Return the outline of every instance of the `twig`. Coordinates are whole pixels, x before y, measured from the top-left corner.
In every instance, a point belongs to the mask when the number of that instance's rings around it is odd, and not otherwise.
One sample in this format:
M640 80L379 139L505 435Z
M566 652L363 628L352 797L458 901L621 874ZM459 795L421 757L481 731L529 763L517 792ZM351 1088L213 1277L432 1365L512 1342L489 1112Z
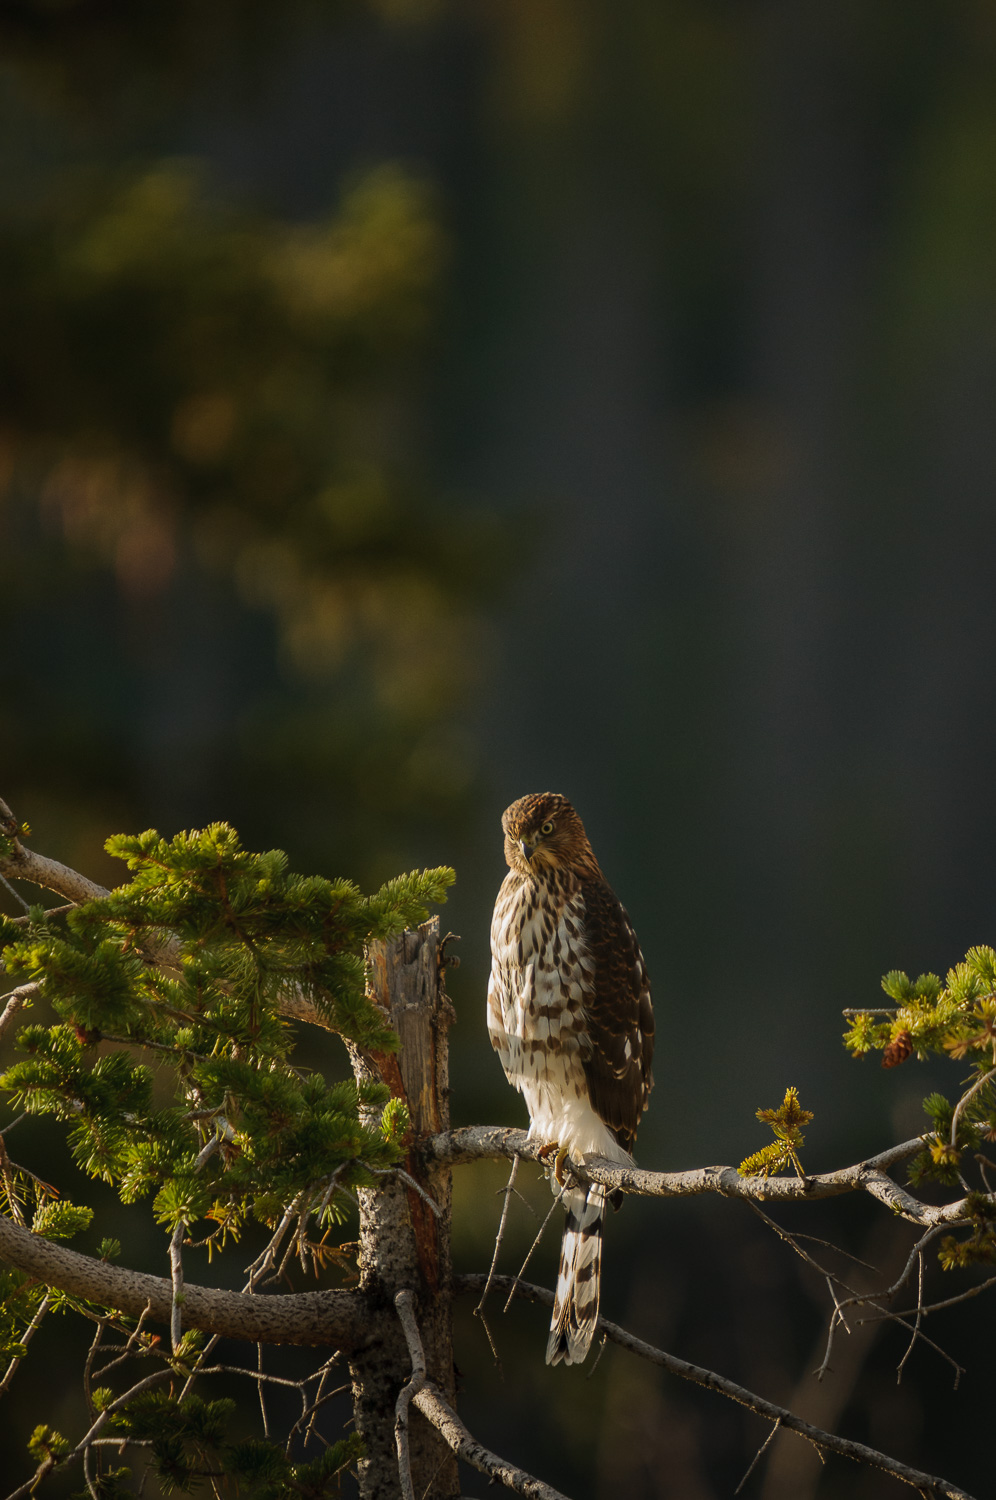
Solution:
M173 1372L169 1367L144 1378L102 1410L85 1435L71 1452L58 1461L60 1468L66 1468L86 1451L111 1417L137 1395L172 1376ZM5 1500L19 1500L34 1492L41 1478L55 1466L55 1460L47 1458L31 1478L7 1496Z
M996 1077L996 1069L995 1067L978 1079L960 1098L953 1112L950 1136L950 1145L956 1146L957 1128L965 1108L971 1099L988 1083Z
M954 1296L922 1307L924 1317L934 1312L946 1309L973 1298L996 1284L996 1277L992 1277ZM895 1315L888 1313L884 1314L882 1319L875 1319L869 1318L860 1320L861 1323L871 1323L883 1320L892 1316L903 1317L911 1316L917 1309L912 1308Z
M535 1251L540 1243L546 1228L555 1210L560 1203L567 1190L566 1186L561 1188L542 1223L532 1243L520 1268L518 1275L515 1279L516 1283L522 1277ZM512 1300L513 1292L509 1296L502 1312L507 1313Z
M752 1208L800 1257L826 1279L834 1307L829 1327L826 1349L822 1363L815 1372L817 1379L821 1380L829 1368L835 1329L838 1323L851 1333L844 1314L844 1309L855 1305L871 1307L882 1313L883 1317L909 1329L910 1325L903 1316L883 1307L882 1299L893 1294L892 1288L881 1294L858 1292L833 1273L827 1271L797 1243L794 1237L758 1208L755 1203ZM954 1386L957 1387L964 1370L944 1349L919 1331L919 1318L913 1341L918 1337L951 1365L955 1373ZM843 1302L837 1297L834 1283L850 1294Z
M78 903L73 902L45 908L42 915L46 919L67 914L69 912L75 910ZM8 919L14 924L20 926L27 926L30 922L30 915Z
M393 1166L385 1168L377 1168L364 1163L365 1169L376 1175L386 1175L395 1176L402 1180L424 1200L437 1218L443 1218L443 1211L433 1198L428 1193L408 1172L397 1166Z
M781 1418L777 1418L769 1433L755 1454L748 1468L734 1491L734 1496L739 1495L754 1469L773 1440L782 1424Z
M897 1385L901 1383L903 1370L920 1334L920 1326L924 1313L923 1298L924 1276L924 1260L922 1252L919 1252L918 1257L919 1262L917 1300L915 1322L910 1341L897 1367Z
M23 1346L27 1346L33 1338L45 1316L49 1308L52 1294L46 1293L30 1323L19 1341ZM26 1355L19 1355L12 1358L0 1383L0 1395L4 1394L10 1384L17 1369Z
M480 1317L486 1323L483 1312L485 1303L496 1267L505 1230L511 1197L520 1159L516 1154L512 1159L509 1177L503 1192L504 1196L502 1209L491 1262L486 1282L479 1301L473 1311L475 1316Z
M10 895L13 900L22 907L25 913L30 914L30 905L14 888L4 876L0 873L0 882Z
M265 1439L269 1441L270 1437L267 1408L265 1403L263 1361L263 1343L257 1343L257 1389Z
M968 1493L948 1481L916 1469L865 1445L822 1430L717 1373L689 1363L652 1346L600 1316L596 1326L609 1340L682 1378L725 1396L771 1420L779 1420L784 1428L797 1432L818 1446L868 1464L922 1490L933 1490L945 1500L974 1500ZM544 1288L496 1275L495 1284L511 1287L513 1294L546 1306L553 1306L554 1294ZM465 1275L455 1278L455 1291L476 1292L485 1279L483 1275Z
M412 1366L411 1376L399 1392L395 1406L395 1439L398 1455L399 1471L403 1500L415 1500L410 1461L408 1408L411 1402L425 1387L427 1377L424 1351L415 1316L414 1295L410 1289L402 1289L395 1295L394 1302L406 1339Z

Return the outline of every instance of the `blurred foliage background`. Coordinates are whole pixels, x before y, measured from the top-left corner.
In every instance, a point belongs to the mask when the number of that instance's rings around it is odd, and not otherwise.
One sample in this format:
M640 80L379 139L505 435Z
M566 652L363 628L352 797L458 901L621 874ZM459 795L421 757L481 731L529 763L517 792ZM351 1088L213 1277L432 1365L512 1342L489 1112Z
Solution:
M794 1085L815 1115L806 1166L824 1169L917 1131L927 1089L956 1087L943 1069L852 1064L839 1045L842 1006L875 1003L887 968L946 970L972 943L996 941L992 562L996 537L996 14L983 0L800 7L785 0L341 0L126 5L117 0L4 0L0 5L0 788L44 849L106 881L120 876L100 850L108 832L232 820L248 847L284 846L294 867L376 881L412 865L454 863L460 882L444 919L463 936L453 1082L456 1121L523 1119L486 1045L483 1015L490 905L503 871L497 818L513 797L549 786L571 795L642 938L659 1010L658 1090L640 1140L641 1161L674 1167L740 1158L764 1142L752 1113ZM820 1287L744 1208L630 1203L608 1231L605 1310L669 1347L972 1488L972 1395L985 1371L988 1305L931 1330L969 1370L958 1395L938 1357L919 1351L895 1387L903 1336L887 1331L842 1363L833 1393L808 1383L825 1308ZM474 1323L463 1329L464 1413L480 1439L583 1497L727 1495L764 1434L746 1419L607 1354L592 1379L544 1370L536 1315L521 1314L503 1335L504 1384ZM841 1466L791 1468L789 1438L748 1482L763 1498L886 1494L886 1482ZM485 1265L498 1212L486 1172L460 1174L460 1259ZM835 1207L855 1250L900 1261L912 1234L890 1241L870 1209Z

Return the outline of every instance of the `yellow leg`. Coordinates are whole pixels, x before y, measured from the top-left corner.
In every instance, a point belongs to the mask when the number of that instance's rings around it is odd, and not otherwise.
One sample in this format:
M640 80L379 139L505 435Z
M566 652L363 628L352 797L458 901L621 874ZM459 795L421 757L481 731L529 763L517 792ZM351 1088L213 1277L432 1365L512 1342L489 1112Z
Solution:
M561 1146L558 1141L549 1141L539 1148L538 1153L539 1158L545 1161L550 1155L555 1153L553 1168L553 1174L558 1184L562 1187L564 1186L564 1163L569 1155L569 1147Z

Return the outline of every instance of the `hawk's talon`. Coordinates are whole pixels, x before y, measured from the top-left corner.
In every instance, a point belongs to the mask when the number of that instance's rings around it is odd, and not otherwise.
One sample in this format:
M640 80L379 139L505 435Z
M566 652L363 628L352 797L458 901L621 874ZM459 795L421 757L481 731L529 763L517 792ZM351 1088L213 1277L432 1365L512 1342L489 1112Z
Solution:
M555 1153L552 1172L559 1186L565 1187L564 1164L569 1156L569 1147L562 1146L558 1141L554 1140L545 1143L538 1148L537 1155L540 1160L546 1162L548 1157Z

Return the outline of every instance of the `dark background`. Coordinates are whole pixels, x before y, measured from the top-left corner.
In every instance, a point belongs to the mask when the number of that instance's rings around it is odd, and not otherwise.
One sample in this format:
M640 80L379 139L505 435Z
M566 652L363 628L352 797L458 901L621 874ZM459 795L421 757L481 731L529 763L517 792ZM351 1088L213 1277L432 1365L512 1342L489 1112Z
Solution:
M490 906L502 874L499 814L516 795L549 787L571 796L641 936L658 1010L657 1091L638 1146L642 1163L673 1168L740 1159L765 1141L752 1113L795 1085L812 1111L805 1164L824 1170L917 1132L928 1088L957 1089L957 1070L851 1062L839 1044L842 1007L876 1003L886 969L946 971L972 943L994 941L993 606L996 325L996 14L988 4L551 0L170 4L0 4L0 789L45 851L112 882L107 833L232 820L250 847L284 846L296 867L376 882L409 865L454 863L459 881L443 922L462 935L454 1055L454 1121L523 1122L484 1037ZM607 1230L604 1310L652 1340L979 1492L985 1486L977 1421L993 1313L985 1299L931 1320L931 1334L969 1370L952 1396L950 1366L922 1345L894 1383L907 1334L856 1335L817 1391L826 1290L743 1206L629 1202ZM761 1423L608 1352L595 1373L544 1369L540 1314L497 1315L504 1381L469 1315L460 1333L464 1415L479 1438L578 1497L730 1495L766 1431ZM786 1436L746 1484L754 1496L889 1496L901 1487L832 1459L824 1470ZM866 1204L784 1220L893 1267L914 1239ZM501 1171L459 1173L459 1268L487 1267ZM535 1232L523 1209L506 1270ZM556 1249L550 1234L534 1273L549 1281ZM960 1289L932 1268L935 1296Z

